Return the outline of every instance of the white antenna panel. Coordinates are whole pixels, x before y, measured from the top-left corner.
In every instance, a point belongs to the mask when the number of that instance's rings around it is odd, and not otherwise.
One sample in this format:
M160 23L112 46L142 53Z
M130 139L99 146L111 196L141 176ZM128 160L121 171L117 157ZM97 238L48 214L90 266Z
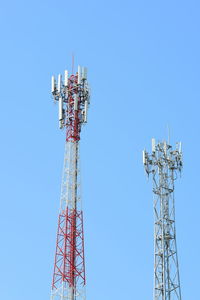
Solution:
M61 87L62 77L60 73L58 76L58 93L62 92L61 91Z
M179 153L182 153L182 142L179 142Z
M87 119L88 109L88 101L85 101L85 105L84 109L85 113L84 116L84 122L87 123Z
M52 76L51 85L51 92L53 93L55 90L55 78L56 77Z
M64 83L65 87L68 86L68 72L69 71L65 70L64 75Z
M164 153L167 154L167 144L165 140L164 143Z
M156 143L155 138L152 138L152 152L156 152Z
M63 120L63 98L61 97L59 97L59 121Z
M82 67L82 79L86 80L87 78L87 68L86 67Z
M145 150L143 150L143 163L145 166L146 163Z
M78 66L78 84L82 83L81 82L82 77L81 66Z

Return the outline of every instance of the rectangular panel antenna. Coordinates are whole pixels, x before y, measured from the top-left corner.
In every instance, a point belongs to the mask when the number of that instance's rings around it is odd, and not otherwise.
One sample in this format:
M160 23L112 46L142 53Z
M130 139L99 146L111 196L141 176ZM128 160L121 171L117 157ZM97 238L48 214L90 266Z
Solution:
M68 72L66 69L64 72L64 84L66 88L68 85Z
M58 93L62 92L61 91L61 87L62 77L60 73L58 76Z
M163 146L164 152L166 156L167 153L167 145L166 141L164 141Z
M81 66L78 66L78 84L81 84L82 74L81 70Z
M59 121L63 120L63 98L61 97L59 97Z
M52 76L51 85L51 92L53 93L55 90L55 78L56 77Z
M145 150L143 150L143 162L144 166L146 163L146 159Z
M182 153L182 142L179 142L179 153Z
M82 67L82 79L85 80L87 79L87 68L86 67Z
M88 101L85 101L84 115L84 123L87 123L87 119L88 109Z
M155 154L156 150L156 143L155 138L152 138L152 152L154 152Z

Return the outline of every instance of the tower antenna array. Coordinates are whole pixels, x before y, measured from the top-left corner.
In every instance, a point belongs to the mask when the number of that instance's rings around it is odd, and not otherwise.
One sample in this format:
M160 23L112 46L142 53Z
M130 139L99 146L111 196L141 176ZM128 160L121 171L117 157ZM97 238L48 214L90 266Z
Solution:
M144 149L143 154L143 162L145 170L148 175L152 173L154 200L154 296L153 300L181 300L181 295L179 270L176 239L175 216L174 184L174 182L182 168L182 154L181 143L176 143L176 147L175 151L166 141L162 142L156 143L155 139L152 139L152 154L148 154Z
M85 286L86 282L85 273L84 248L83 219L83 214L81 204L79 175L79 146L81 129L83 124L87 122L87 115L89 103L89 90L87 80L87 69L79 66L76 74L69 75L67 70L64 71L64 80L59 73L57 81L52 75L52 87L51 91L55 102L58 102L59 112L59 128L66 128L66 140L63 173L58 224L55 259L51 293L51 300L74 300L85 299Z

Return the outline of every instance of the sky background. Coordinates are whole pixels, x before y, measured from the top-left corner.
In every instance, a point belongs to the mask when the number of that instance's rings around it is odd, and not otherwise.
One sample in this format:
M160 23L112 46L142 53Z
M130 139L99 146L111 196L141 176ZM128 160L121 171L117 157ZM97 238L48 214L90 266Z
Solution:
M88 67L88 76L92 93L88 124L83 128L81 146L82 190L85 224L85 241L88 300L153 299L153 206L151 180L147 181L142 164L142 148L151 149L151 137L162 140L167 138L167 123L170 127L172 144L179 140L183 142L184 166L182 177L176 183L176 207L177 237L182 293L182 298L191 300L199 297L200 240L199 235L200 216L199 185L200 162L198 158L200 120L200 40L199 36L200 22L200 1L171 0L167 1L128 0L74 1L31 0L5 1L0 1L0 31L1 43L0 52L1 70L0 74L1 92L0 134L1 138L0 155L1 159L0 260L1 300L49 300L54 258L65 135L58 127L58 107L54 105L50 92L51 76L72 68L72 52L75 56L75 68L80 64Z

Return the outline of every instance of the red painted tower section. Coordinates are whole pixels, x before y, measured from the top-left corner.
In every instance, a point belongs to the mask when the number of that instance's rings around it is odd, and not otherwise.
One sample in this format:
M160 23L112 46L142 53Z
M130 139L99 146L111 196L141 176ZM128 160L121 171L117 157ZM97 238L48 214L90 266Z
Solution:
M56 251L54 269L52 288L55 289L59 288L60 284L63 282L67 282L71 288L72 287L75 288L79 280L81 285L85 285L85 274L84 251L84 247L83 224L83 212L75 209L71 210L67 206L66 212L63 212L63 214L59 214L58 227L56 247Z

